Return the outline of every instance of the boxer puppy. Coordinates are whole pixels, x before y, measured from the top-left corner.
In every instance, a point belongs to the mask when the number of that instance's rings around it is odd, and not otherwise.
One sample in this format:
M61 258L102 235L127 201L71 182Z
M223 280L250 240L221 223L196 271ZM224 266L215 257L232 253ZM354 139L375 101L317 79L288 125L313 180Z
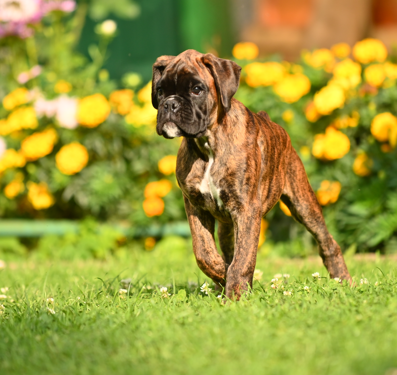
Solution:
M152 104L158 110L157 121L157 133L166 138L184 137L177 155L176 177L183 194L186 212L191 230L194 252L199 268L219 286L224 287L227 298L239 299L242 292L252 286L261 221L280 199L288 206L294 218L305 226L319 244L320 254L331 277L351 280L339 246L327 230L320 206L310 185L302 163L292 146L288 135L282 127L272 122L265 112L253 113L233 97L238 89L241 69L236 63L192 50L188 50L177 56L160 56L153 66L152 93ZM214 238L215 220L218 220L218 235L223 257L217 252Z

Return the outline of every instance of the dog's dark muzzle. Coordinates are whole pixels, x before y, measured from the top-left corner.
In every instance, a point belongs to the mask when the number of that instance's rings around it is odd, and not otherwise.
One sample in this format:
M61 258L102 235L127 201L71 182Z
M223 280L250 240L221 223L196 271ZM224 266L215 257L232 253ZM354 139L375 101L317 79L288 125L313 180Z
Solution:
M176 96L172 96L165 99L160 103L158 112L157 123L157 133L167 138L173 138L181 136L189 138L194 138L202 136L204 134L206 127L199 121L198 121L192 106L182 98Z

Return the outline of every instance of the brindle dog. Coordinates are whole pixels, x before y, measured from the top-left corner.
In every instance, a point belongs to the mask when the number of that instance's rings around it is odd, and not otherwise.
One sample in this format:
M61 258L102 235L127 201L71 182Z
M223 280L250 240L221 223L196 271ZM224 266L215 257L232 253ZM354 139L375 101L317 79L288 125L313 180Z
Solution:
M265 112L253 113L238 101L232 98L238 89L241 69L236 63L192 50L188 50L177 56L160 56L153 66L152 95L153 106L158 109L157 132L166 138L184 137L177 156L176 176L184 197L185 207L192 235L194 252L199 268L219 286L225 287L227 297L239 299L243 291L252 286L261 221L280 199L288 206L294 218L305 226L318 242L322 259L331 277L351 280L339 246L327 230L321 208L309 183L302 163L292 146L288 135L282 127L272 122ZM218 220L218 235L223 257L217 252L214 238L215 220Z

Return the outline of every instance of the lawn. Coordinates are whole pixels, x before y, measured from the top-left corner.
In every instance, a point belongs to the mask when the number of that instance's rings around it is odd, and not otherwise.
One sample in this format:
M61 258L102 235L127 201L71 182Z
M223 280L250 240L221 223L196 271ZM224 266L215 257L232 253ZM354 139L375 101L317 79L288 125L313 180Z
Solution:
M197 267L192 255L164 249L148 253L141 251L107 260L41 261L37 259L8 259L6 268L0 271L0 286L2 290L0 324L0 375L19 374L207 374L339 374L394 374L397 369L397 260L393 258L348 258L347 263L358 285L354 288L329 280L319 258L297 260L259 255L257 268L263 272L262 280L255 282L253 291L239 302L226 302L210 291L208 296L199 288L207 280ZM290 275L271 283L277 273ZM312 277L318 271L321 278Z

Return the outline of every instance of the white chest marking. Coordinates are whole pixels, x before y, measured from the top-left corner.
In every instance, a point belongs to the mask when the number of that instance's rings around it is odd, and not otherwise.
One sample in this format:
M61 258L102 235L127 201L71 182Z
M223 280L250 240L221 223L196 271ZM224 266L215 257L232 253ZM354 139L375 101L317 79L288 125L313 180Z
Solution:
M209 146L208 143L205 143L204 146L208 151L209 153L209 159L208 164L205 171L203 179L200 184L199 189L202 194L209 193L212 197L217 203L219 207L223 207L223 203L220 197L220 194L221 190L216 187L211 176L210 171L212 166L214 162L214 155L212 150Z

